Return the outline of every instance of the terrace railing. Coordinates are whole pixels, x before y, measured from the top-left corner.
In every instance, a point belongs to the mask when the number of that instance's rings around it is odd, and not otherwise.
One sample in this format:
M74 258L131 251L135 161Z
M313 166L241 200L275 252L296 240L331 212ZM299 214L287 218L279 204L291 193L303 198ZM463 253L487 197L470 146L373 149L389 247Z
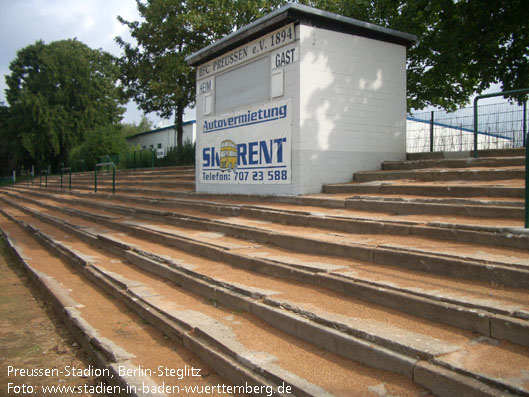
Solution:
M112 168L112 193L115 194L115 182L116 168L114 163L112 162L107 162L103 163L99 163L95 165L94 172L94 193L97 193L97 172L98 168L106 166L108 167L111 166Z
M529 152L527 142L527 126L526 121L527 99L523 105L523 144L525 147L525 208L524 227L529 229ZM481 95L477 96L474 100L474 158L478 158L478 101L481 99L516 94L525 94L529 93L529 87L524 89L510 90L506 91Z

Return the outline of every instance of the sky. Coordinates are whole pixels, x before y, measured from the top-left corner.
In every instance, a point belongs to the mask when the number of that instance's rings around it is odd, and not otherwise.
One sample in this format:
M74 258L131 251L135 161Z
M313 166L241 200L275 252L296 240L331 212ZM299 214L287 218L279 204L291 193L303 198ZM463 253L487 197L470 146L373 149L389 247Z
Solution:
M114 40L115 36L120 36L127 42L132 42L128 29L117 20L118 14L126 20L139 20L139 14L136 8L136 0L0 0L0 102L6 103L5 94L6 85L4 76L9 74L9 63L15 59L17 51L41 39L46 43L59 40L75 38L92 48L106 51L116 56L121 55L121 49ZM133 102L129 102L123 121L129 123L133 122L137 123L141 120L142 114ZM165 125L171 123L162 121L154 114L148 114L148 118L156 125Z

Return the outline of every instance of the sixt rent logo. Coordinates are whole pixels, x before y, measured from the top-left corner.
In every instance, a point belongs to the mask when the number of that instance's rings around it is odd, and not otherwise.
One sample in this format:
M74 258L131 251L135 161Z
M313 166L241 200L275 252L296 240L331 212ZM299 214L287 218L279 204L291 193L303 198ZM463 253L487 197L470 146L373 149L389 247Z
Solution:
M203 133L208 133L235 128L268 122L285 118L287 115L287 105L280 106L264 109L259 109L255 111L247 110L249 112L233 116L223 118L215 119L211 121L204 121L203 128Z
M269 168L266 166L276 166L284 162L283 153L283 145L288 139L284 137L280 138L237 144L230 139L221 141L220 150L214 147L209 147L203 148L202 154L203 168L218 169L222 171L234 171L238 168L246 169Z

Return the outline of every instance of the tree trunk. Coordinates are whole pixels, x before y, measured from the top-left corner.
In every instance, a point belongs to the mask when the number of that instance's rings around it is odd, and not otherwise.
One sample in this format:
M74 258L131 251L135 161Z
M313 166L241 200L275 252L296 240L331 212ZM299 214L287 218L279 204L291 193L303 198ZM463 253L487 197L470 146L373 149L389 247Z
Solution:
M182 149L183 145L183 120L184 108L183 103L179 102L176 108L175 115L175 127L177 135L177 147Z

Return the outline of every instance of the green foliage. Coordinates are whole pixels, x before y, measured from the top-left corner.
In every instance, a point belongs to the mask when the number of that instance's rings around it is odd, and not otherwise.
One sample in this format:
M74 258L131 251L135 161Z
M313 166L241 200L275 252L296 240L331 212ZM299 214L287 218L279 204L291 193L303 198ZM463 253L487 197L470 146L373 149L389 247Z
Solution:
M10 109L2 104L0 104L0 174L6 175L10 173L14 170L31 169L32 162L30 154L26 151L17 135L19 127L14 116L10 111Z
M154 166L157 167L191 165L195 165L195 145L187 139L182 146L176 147L170 147L164 157L158 159L155 153L154 160ZM120 168L150 168L153 164L153 149L139 149L139 146L129 146L127 150L122 152L120 156Z
M33 178L31 175L31 172L26 170L21 176L18 172L16 175L16 183L20 183L24 182L30 184ZM10 176L0 176L0 187L9 186L15 183L12 178L12 171Z
M143 132L150 131L152 128L152 122L145 117L147 116L142 116L142 118L139 124L131 123L122 123L122 131L125 137L129 137Z
M190 32L186 21L188 10L186 2L174 1L150 1L146 3L137 0L137 7L143 19L143 22L127 21L118 16L119 21L130 29L130 34L137 41L135 45L126 43L119 37L115 39L124 51L124 55L120 58L119 63L122 72L123 92L127 97L131 97L144 112L155 112L163 118L169 118L174 112L183 115L184 110L194 99L193 71L185 64L185 56L194 46L194 35ZM179 140L183 132L179 131Z
M451 110L466 104L475 92L480 93L494 83L501 83L503 90L529 87L529 26L527 2L523 0L502 1L446 0L298 0L301 3L389 28L415 34L419 40L408 52L407 63L407 73L408 107L418 109L431 105L436 105Z
M10 155L12 139L11 134L12 130L9 126L9 109L1 103L0 106L0 175L7 174L14 163L14 158Z
M190 140L186 140L182 146L174 147L169 148L166 154L163 158L156 160L155 164L160 167L167 166L194 165L195 163L195 146Z
M84 160L84 166L85 170L93 170L96 163L100 162L100 157L106 155L118 155L121 153L126 153L128 146L124 135L120 126L109 125L98 127L87 132L83 143L77 146L72 149L69 158L69 165L73 169L80 160Z
M120 105L121 101L116 85L119 76L118 69L111 55L100 50L93 50L75 39L57 41L49 44L39 41L18 51L15 59L10 64L10 75L6 76L7 87L6 92L12 128L11 132L35 161L39 164L64 162L71 148L83 142L85 132L97 127L119 122L124 109Z
M152 166L152 149L140 149L140 145L128 145L128 147L125 151L121 153L120 157L120 161L119 168L123 169L140 168L148 168Z
M420 109L432 104L451 110L467 103L474 92L481 92L494 83L501 83L503 90L529 87L529 31L526 0L499 1L451 0L297 0L297 2L385 27L415 34L420 40L408 50L407 65L408 108ZM195 92L195 72L184 63L186 56L286 3L284 0L207 0L178 1L174 0L136 1L143 20L130 22L119 18L128 27L138 44L130 45L117 38L125 53L120 62L123 71L126 91L145 111L154 111L166 119L174 112L180 145L182 134L179 120L185 107L193 104Z
M258 0L250 2L246 0L190 0L186 1L174 0L152 0L144 1L136 0L142 21L128 21L121 17L117 19L129 28L131 36L136 40L135 44L126 43L120 36L115 39L124 51L119 63L122 73L124 95L133 99L144 112L155 112L165 119L174 114L177 133L177 146L183 146L183 114L186 107L194 104L196 77L194 69L188 66L185 60L187 56L229 33L236 27L240 27L258 18L285 2L278 0Z

